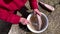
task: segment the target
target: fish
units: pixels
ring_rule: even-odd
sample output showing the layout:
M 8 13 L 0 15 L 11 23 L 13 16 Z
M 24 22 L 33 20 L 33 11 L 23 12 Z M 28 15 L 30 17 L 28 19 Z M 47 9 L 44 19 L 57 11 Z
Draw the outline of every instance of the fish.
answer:
M 39 30 L 41 30 L 42 26 L 42 22 L 41 15 L 40 17 L 37 13 L 37 15 L 39 26 Z
M 47 4 L 40 1 L 39 3 L 46 7 L 48 9 L 52 11 L 54 11 L 56 9 L 52 6 Z
M 41 31 L 42 20 L 41 22 L 41 17 L 37 14 L 35 15 L 33 14 L 30 19 L 31 23 L 35 30 L 39 31 L 40 29 Z

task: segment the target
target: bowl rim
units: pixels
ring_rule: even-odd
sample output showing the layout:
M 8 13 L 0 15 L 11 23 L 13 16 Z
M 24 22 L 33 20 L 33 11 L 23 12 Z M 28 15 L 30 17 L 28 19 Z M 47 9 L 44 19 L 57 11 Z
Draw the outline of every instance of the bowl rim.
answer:
M 47 23 L 45 27 L 44 29 L 43 27 L 43 29 L 39 31 L 35 31 L 29 27 L 28 23 L 27 26 L 27 27 L 31 32 L 36 33 L 41 33 L 45 31 L 47 29 L 48 25 L 48 20 L 47 16 L 43 13 L 41 11 L 41 14 L 45 16 L 46 20 L 46 24 Z M 29 14 L 27 18 L 27 20 L 29 20 L 32 14 Z

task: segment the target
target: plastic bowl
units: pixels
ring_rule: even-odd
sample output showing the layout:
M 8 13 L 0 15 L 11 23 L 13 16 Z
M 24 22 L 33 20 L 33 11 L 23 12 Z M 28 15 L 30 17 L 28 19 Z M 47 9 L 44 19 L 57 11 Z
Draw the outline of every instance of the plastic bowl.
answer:
M 44 20 L 43 20 L 45 24 L 42 29 L 38 31 L 33 28 L 30 24 L 27 24 L 27 27 L 31 32 L 36 33 L 41 33 L 45 31 L 47 29 L 48 25 L 48 20 L 47 16 L 43 13 L 41 11 L 42 17 Z M 33 14 L 29 14 L 27 18 L 27 20 L 30 20 L 30 18 L 32 15 Z

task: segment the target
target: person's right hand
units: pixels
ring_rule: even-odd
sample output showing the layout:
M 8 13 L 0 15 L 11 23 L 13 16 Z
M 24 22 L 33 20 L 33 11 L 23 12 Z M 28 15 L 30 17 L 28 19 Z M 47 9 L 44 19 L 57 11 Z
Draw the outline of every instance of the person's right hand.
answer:
M 26 25 L 30 22 L 28 20 L 24 18 L 20 18 L 20 20 L 21 24 Z

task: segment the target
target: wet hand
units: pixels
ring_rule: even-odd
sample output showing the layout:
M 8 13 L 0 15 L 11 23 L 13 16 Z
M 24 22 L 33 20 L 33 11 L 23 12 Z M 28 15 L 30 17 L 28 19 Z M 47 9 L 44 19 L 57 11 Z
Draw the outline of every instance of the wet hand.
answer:
M 37 15 L 41 16 L 41 12 L 37 9 L 32 10 L 34 11 L 34 14 L 39 14 Z
M 30 22 L 28 20 L 24 18 L 20 18 L 20 20 L 21 24 L 26 25 Z

